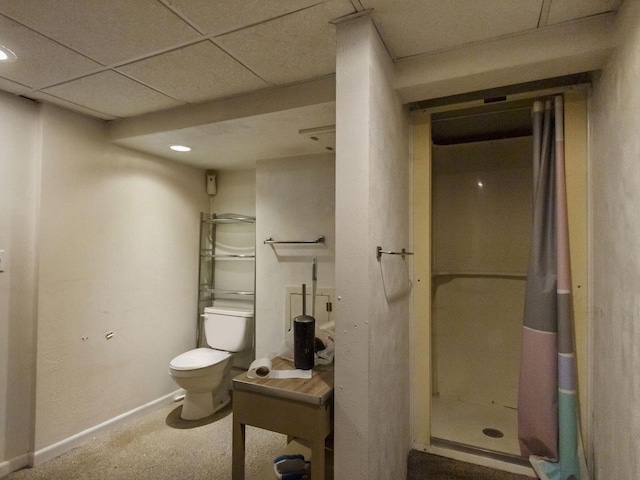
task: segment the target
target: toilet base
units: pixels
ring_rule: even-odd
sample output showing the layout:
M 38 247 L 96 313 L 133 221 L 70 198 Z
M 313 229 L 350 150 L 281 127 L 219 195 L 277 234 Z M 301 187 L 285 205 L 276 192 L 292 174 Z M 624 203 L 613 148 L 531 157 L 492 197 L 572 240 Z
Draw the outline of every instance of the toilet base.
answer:
M 183 403 L 182 410 L 180 417 L 185 420 L 198 420 L 209 416 L 226 406 L 230 401 L 229 391 L 225 389 L 220 389 L 223 391 L 215 392 L 192 392 L 186 391 Z

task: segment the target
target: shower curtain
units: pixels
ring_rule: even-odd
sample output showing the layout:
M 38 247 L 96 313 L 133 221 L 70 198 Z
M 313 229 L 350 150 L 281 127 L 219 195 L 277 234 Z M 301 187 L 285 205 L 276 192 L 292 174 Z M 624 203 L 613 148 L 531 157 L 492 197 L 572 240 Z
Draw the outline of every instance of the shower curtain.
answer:
M 518 398 L 518 429 L 521 454 L 529 458 L 539 478 L 547 480 L 587 480 L 586 469 L 580 441 L 577 398 L 577 383 L 573 333 L 573 318 L 564 159 L 563 98 L 559 95 L 550 100 L 535 102 L 533 112 L 533 143 L 534 203 L 532 237 L 525 298 L 522 347 L 522 358 Z

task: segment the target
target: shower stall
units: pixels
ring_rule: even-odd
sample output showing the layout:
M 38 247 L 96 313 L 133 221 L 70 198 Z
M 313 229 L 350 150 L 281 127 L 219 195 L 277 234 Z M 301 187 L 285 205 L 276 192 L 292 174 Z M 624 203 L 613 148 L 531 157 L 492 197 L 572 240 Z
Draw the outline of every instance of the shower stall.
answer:
M 517 434 L 517 396 L 520 361 L 522 319 L 531 228 L 532 194 L 531 136 L 528 131 L 529 110 L 527 106 L 517 111 L 499 113 L 505 118 L 512 115 L 523 117 L 523 128 L 513 129 L 518 122 L 510 121 L 511 131 L 502 131 L 496 114 L 488 113 L 466 115 L 434 121 L 432 155 L 432 288 L 431 364 L 432 368 L 431 444 L 463 449 L 480 450 L 488 454 L 517 461 L 519 454 Z M 486 129 L 480 135 L 476 128 Z M 457 136 L 450 133 L 464 132 Z

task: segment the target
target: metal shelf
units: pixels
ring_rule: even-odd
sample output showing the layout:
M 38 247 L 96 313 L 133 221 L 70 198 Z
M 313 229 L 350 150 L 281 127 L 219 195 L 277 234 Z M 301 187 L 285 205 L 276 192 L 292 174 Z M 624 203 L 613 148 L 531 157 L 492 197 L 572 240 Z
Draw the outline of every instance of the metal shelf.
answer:
M 255 254 L 217 254 L 205 253 L 201 253 L 200 257 L 205 258 L 230 259 L 255 259 Z
M 225 268 L 231 267 L 229 262 L 241 262 L 242 264 L 235 263 L 237 270 L 241 270 L 241 283 L 224 285 L 230 287 L 255 288 L 255 245 L 237 245 L 237 240 L 233 241 L 234 245 L 218 244 L 216 238 L 218 233 L 242 232 L 243 235 L 251 231 L 255 232 L 255 217 L 233 213 L 217 214 L 202 212 L 200 218 L 199 268 L 198 275 L 198 310 L 196 347 L 206 346 L 203 331 L 203 320 L 201 315 L 206 307 L 215 305 L 218 300 L 235 302 L 241 299 L 251 302 L 256 298 L 254 291 L 236 290 L 225 288 L 216 288 L 216 265 L 218 261 L 226 262 Z M 249 273 L 247 267 L 253 262 L 253 281 L 251 287 L 246 277 Z M 236 227 L 224 227 L 229 224 L 235 224 Z
M 214 294 L 220 294 L 237 295 L 252 296 L 256 293 L 252 291 L 241 291 L 221 289 L 213 288 L 208 288 L 204 287 L 200 289 L 201 293 Z
M 527 279 L 527 273 L 519 272 L 493 272 L 471 271 L 442 271 L 440 272 L 432 272 L 432 277 L 471 277 L 488 278 L 492 277 L 497 278 Z
M 201 218 L 202 222 L 207 223 L 214 223 L 218 224 L 223 223 L 255 223 L 255 217 L 248 216 L 239 214 L 230 213 L 217 215 L 213 214 L 202 213 Z

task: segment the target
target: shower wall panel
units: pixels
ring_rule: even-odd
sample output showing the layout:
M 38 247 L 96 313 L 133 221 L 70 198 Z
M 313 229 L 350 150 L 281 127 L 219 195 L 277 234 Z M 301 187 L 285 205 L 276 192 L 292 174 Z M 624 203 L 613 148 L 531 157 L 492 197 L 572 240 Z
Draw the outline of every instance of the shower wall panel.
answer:
M 523 300 L 525 284 L 524 280 L 496 278 L 454 278 L 449 281 L 435 282 L 436 288 L 434 303 L 434 353 L 435 357 L 434 394 L 453 397 L 466 402 L 489 404 L 516 408 L 521 342 Z
M 531 217 L 532 174 L 531 161 L 532 146 L 530 137 L 433 147 L 435 246 L 433 272 L 524 273 L 527 265 Z
M 532 183 L 530 137 L 444 146 L 433 146 L 434 195 L 433 322 L 434 395 L 450 396 L 465 401 L 515 408 L 520 357 L 521 328 L 530 231 Z

